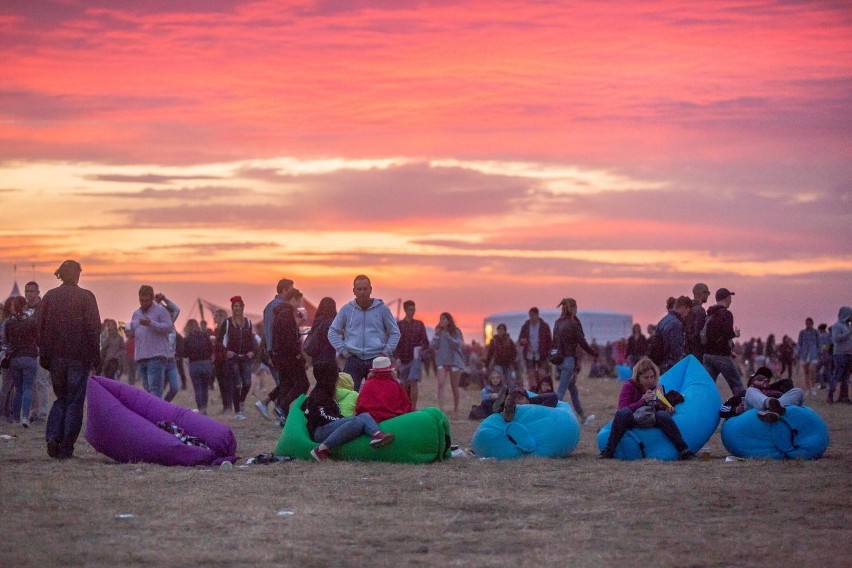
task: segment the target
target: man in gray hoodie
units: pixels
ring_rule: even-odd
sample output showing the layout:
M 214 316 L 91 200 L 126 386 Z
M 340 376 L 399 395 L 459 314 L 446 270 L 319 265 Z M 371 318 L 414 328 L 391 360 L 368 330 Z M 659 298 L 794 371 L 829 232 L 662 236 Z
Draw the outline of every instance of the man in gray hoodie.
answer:
M 852 307 L 844 306 L 839 309 L 838 321 L 831 326 L 830 331 L 833 347 L 834 372 L 830 381 L 827 403 L 834 403 L 834 393 L 838 383 L 841 383 L 838 395 L 838 402 L 850 404 L 848 384 L 848 379 L 852 363 L 852 316 Z
M 361 383 L 371 368 L 373 359 L 380 356 L 390 357 L 396 348 L 400 338 L 400 333 L 397 321 L 382 300 L 371 298 L 372 291 L 371 282 L 367 276 L 359 275 L 354 278 L 353 291 L 355 298 L 342 307 L 329 328 L 328 335 L 329 342 L 345 360 L 343 371 L 352 375 L 356 391 L 360 390 Z

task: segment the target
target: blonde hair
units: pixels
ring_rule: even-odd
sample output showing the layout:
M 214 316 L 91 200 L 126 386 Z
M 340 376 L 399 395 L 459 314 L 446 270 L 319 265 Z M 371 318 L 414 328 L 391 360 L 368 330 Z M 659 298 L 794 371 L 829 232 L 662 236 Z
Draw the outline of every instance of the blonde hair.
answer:
M 642 357 L 633 368 L 632 380 L 638 384 L 640 376 L 649 370 L 653 371 L 659 381 L 660 373 L 659 367 L 648 357 Z

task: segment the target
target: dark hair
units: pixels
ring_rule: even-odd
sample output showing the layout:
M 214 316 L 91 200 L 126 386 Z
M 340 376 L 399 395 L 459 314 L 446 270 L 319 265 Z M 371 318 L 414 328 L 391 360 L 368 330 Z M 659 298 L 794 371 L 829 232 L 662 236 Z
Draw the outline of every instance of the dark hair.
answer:
M 366 280 L 371 287 L 371 282 L 369 278 L 366 275 L 360 274 L 354 278 L 353 283 L 353 287 L 357 281 L 360 280 Z
M 317 308 L 314 319 L 322 318 L 329 319 L 333 319 L 337 315 L 336 304 L 335 300 L 330 297 L 323 297 L 320 302 Z
M 29 286 L 35 286 L 36 290 L 38 291 L 39 289 L 39 287 L 38 283 L 34 281 L 30 281 L 25 284 L 25 289 Z
M 666 309 L 669 310 L 673 309 L 675 305 L 676 299 L 674 296 L 670 297 L 666 300 Z
M 54 273 L 56 277 L 66 283 L 72 283 L 77 281 L 82 270 L 82 269 L 79 263 L 73 260 L 65 260 Z
M 539 309 L 536 307 L 531 307 L 528 312 L 530 315 L 534 314 L 538 315 L 539 313 Z
M 446 317 L 449 323 L 448 327 L 448 331 L 453 336 L 458 329 L 456 325 L 452 316 L 449 312 L 444 312 L 439 315 L 439 320 L 444 317 Z
M 313 371 L 316 384 L 310 396 L 315 398 L 319 397 L 321 401 L 335 400 L 336 386 L 339 374 L 336 362 L 328 361 L 319 361 L 313 364 Z
M 148 285 L 142 285 L 139 290 L 138 294 L 141 296 L 143 294 L 151 294 L 153 297 L 154 291 L 154 290 L 152 286 Z
M 497 330 L 500 330 L 501 328 L 505 330 L 507 330 L 507 327 L 505 323 L 499 323 L 497 326 Z
M 675 304 L 675 308 L 682 307 L 691 308 L 693 303 L 692 299 L 684 295 L 677 297 Z
M 278 294 L 281 294 L 285 289 L 290 288 L 294 285 L 293 280 L 287 278 L 279 280 L 276 289 Z
M 403 304 L 403 309 L 405 309 L 409 307 L 409 306 L 414 307 L 415 307 L 415 302 L 412 300 L 406 300 Z
M 290 288 L 284 295 L 284 299 L 288 301 L 294 299 L 301 299 L 304 295 L 296 288 Z
M 4 310 L 8 318 L 9 317 L 17 316 L 18 317 L 22 316 L 27 304 L 26 298 L 19 296 L 12 296 L 7 299 L 4 306 Z

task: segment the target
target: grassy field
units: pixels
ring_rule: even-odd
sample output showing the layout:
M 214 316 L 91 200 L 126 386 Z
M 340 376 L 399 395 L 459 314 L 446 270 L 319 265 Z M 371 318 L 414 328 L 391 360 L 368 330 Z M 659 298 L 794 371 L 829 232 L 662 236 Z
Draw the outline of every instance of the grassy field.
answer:
M 805 402 L 824 417 L 831 428 L 831 446 L 821 461 L 728 461 L 718 433 L 709 441 L 710 461 L 673 462 L 597 460 L 596 433 L 613 415 L 620 385 L 613 379 L 582 379 L 580 386 L 584 406 L 598 418 L 584 428 L 579 448 L 566 460 L 530 459 L 500 462 L 469 457 L 423 466 L 369 463 L 286 463 L 237 467 L 230 471 L 213 468 L 173 468 L 144 464 L 118 464 L 94 451 L 81 436 L 74 459 L 60 462 L 46 456 L 43 423 L 27 430 L 3 423 L 0 433 L 17 435 L 13 440 L 0 440 L 0 566 L 217 566 L 252 565 L 357 567 L 362 566 L 848 566 L 852 556 L 849 475 L 852 468 L 851 406 L 825 404 L 824 393 Z M 239 441 L 239 454 L 246 457 L 273 450 L 279 431 L 250 407 L 255 399 L 249 396 L 247 421 L 227 419 Z M 468 448 L 477 423 L 451 416 L 454 442 Z M 420 405 L 435 404 L 434 379 L 424 380 Z M 462 409 L 477 402 L 478 392 L 464 391 Z M 191 391 L 182 391 L 174 402 L 193 407 Z

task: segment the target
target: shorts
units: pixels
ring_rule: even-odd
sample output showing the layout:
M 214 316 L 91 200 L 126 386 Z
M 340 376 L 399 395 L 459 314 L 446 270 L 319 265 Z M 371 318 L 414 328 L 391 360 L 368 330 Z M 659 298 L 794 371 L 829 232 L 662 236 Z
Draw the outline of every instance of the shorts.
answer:
M 422 365 L 419 359 L 415 358 L 410 363 L 401 363 L 397 371 L 400 380 L 404 385 L 411 381 L 420 381 L 422 378 Z
M 446 369 L 453 373 L 460 372 L 463 370 L 462 368 L 450 365 L 442 365 L 437 367 L 440 368 Z

